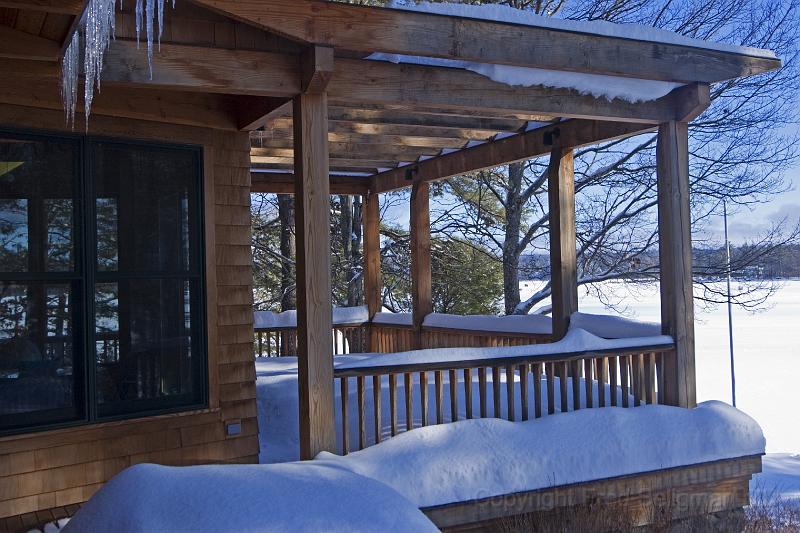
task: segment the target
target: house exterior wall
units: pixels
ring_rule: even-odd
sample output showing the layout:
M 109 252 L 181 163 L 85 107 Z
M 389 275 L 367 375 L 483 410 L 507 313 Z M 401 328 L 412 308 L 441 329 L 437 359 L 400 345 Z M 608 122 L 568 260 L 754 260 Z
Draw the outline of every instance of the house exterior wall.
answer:
M 92 116 L 88 133 L 124 138 L 201 145 L 204 153 L 205 250 L 209 404 L 207 409 L 0 437 L 0 518 L 84 502 L 118 472 L 131 465 L 146 462 L 174 465 L 257 462 L 259 449 L 256 410 L 255 368 L 253 356 L 252 263 L 250 248 L 250 179 L 249 138 L 246 132 L 225 131 L 98 116 Z M 66 131 L 62 112 L 29 107 L 0 105 L 0 126 L 51 131 Z M 239 436 L 226 438 L 226 422 L 241 421 L 242 427 Z M 77 124 L 75 130 L 82 131 L 82 124 Z

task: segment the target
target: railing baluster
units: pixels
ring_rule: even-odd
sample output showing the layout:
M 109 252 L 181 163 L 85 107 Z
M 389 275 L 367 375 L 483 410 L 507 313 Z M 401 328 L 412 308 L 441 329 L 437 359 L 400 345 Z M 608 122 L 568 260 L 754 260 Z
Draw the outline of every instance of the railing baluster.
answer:
M 609 377 L 610 399 L 610 405 L 614 407 L 618 405 L 618 401 L 617 397 L 618 391 L 618 369 L 617 367 L 618 361 L 616 356 L 610 356 L 608 359 Z
M 493 401 L 493 414 L 494 418 L 502 418 L 501 407 L 501 386 L 500 367 L 492 367 L 492 379 Z
M 485 367 L 481 367 L 478 369 L 479 387 L 479 409 L 481 418 L 487 418 L 487 401 L 486 397 L 487 393 L 487 378 L 486 374 L 487 370 Z
M 349 453 L 349 413 L 348 409 L 349 391 L 349 377 L 342 377 L 340 380 L 341 410 L 342 422 L 342 444 L 343 454 L 346 455 Z
M 359 449 L 364 449 L 366 446 L 366 432 L 365 425 L 366 427 L 365 398 L 365 376 L 357 376 L 357 394 L 359 426 Z
M 436 424 L 443 424 L 443 378 L 442 371 L 434 371 L 435 383 L 435 396 L 436 418 Z
M 664 404 L 664 400 L 663 396 L 664 390 L 664 358 L 668 356 L 668 353 L 662 352 L 658 354 L 656 361 L 656 367 L 657 395 L 657 404 Z
M 373 403 L 375 439 L 375 443 L 377 444 L 381 442 L 381 431 L 382 427 L 381 416 L 381 393 L 382 391 L 381 376 L 376 374 L 373 378 Z
M 598 407 L 605 407 L 607 403 L 606 400 L 606 386 L 608 382 L 608 357 L 601 357 L 596 359 L 597 364 L 598 382 Z
M 413 429 L 413 377 L 411 373 L 405 373 L 404 376 L 405 408 L 406 420 L 406 430 L 409 431 Z
M 507 405 L 507 416 L 509 421 L 515 421 L 515 374 L 513 365 L 508 365 L 506 368 L 506 383 Z
M 472 407 L 473 409 L 472 388 L 472 370 L 468 368 L 463 369 L 464 383 L 465 404 L 466 416 L 467 419 L 473 419 L 473 414 Z
M 419 376 L 420 388 L 420 398 L 422 426 L 428 426 L 428 381 L 427 372 L 420 372 Z
M 645 355 L 645 381 L 646 403 L 651 404 L 655 403 L 655 353 L 650 353 Z
M 518 366 L 520 378 L 520 397 L 521 417 L 522 421 L 527 421 L 529 417 L 528 384 L 528 365 L 524 363 Z
M 534 403 L 534 414 L 535 418 L 541 418 L 542 414 L 542 403 L 541 384 L 542 366 L 540 363 L 532 364 L 533 373 Z
M 458 378 L 456 369 L 451 369 L 449 372 L 449 381 L 450 401 L 451 421 L 456 422 L 458 419 L 458 401 L 457 392 Z
M 633 387 L 633 405 L 638 406 L 642 405 L 642 374 L 644 374 L 644 367 L 642 359 L 642 354 L 636 354 L 631 356 L 631 379 Z
M 258 340 L 258 355 L 259 357 L 263 356 L 263 333 L 264 332 L 261 331 L 257 332 Z
M 398 432 L 397 413 L 397 383 L 396 374 L 388 374 L 389 384 L 389 397 L 391 421 L 391 436 L 395 436 Z
M 594 376 L 593 371 L 594 359 L 583 359 L 585 372 L 584 379 L 586 400 L 585 401 L 586 408 L 594 408 L 594 396 L 593 392 L 594 384 Z
M 547 363 L 546 370 L 547 389 L 548 409 L 548 414 L 555 414 L 555 363 L 551 362 L 552 363 Z
M 619 366 L 621 382 L 622 406 L 626 408 L 629 407 L 629 366 L 628 362 L 630 357 L 623 355 L 619 357 Z
M 565 413 L 569 411 L 568 400 L 568 361 L 563 361 L 558 365 L 560 370 L 560 394 L 561 412 Z
M 579 410 L 581 407 L 581 397 L 580 393 L 581 389 L 580 383 L 582 371 L 582 360 L 574 360 L 570 366 L 571 368 L 571 373 L 573 405 L 573 410 Z

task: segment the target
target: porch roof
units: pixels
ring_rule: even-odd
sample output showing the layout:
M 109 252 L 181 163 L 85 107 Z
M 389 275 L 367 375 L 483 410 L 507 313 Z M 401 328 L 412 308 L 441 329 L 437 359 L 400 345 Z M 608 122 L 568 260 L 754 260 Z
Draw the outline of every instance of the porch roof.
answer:
M 153 74 L 150 78 L 146 55 L 133 40 L 131 7 L 121 10 L 117 39 L 108 51 L 103 80 L 110 97 L 98 96 L 96 114 L 135 114 L 140 118 L 252 130 L 253 191 L 292 192 L 294 163 L 291 98 L 317 83 L 327 87 L 331 189 L 335 193 L 385 192 L 417 182 L 437 179 L 549 153 L 553 142 L 573 147 L 647 131 L 662 122 L 691 119 L 708 106 L 708 83 L 761 73 L 780 67 L 780 61 L 766 51 L 660 36 L 609 25 L 597 28 L 580 23 L 522 18 L 516 24 L 490 13 L 490 21 L 453 8 L 428 8 L 424 11 L 361 6 L 316 0 L 186 0 L 167 16 L 161 51 L 153 58 Z M 13 60 L 5 66 L 40 79 L 58 77 L 57 63 L 85 8 L 86 1 L 0 0 L 0 57 Z M 508 85 L 441 61 L 455 62 L 672 83 L 679 87 L 663 97 L 637 102 L 582 93 L 574 88 Z M 366 59 L 374 52 L 436 59 L 402 64 Z M 8 80 L 5 101 L 22 104 L 31 94 L 19 94 L 19 80 Z M 36 94 L 37 105 L 58 106 L 59 99 Z M 314 49 L 313 61 L 303 60 L 303 50 Z M 156 108 L 147 114 L 146 101 Z M 18 59 L 27 61 L 20 71 Z M 139 95 L 139 104 L 129 104 Z

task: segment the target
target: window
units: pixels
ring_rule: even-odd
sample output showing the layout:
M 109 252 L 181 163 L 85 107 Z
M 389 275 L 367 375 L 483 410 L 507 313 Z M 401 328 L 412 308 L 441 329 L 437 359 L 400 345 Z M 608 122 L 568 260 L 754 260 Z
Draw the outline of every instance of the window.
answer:
M 53 424 L 82 422 L 202 406 L 206 400 L 202 254 L 201 152 L 196 148 L 133 143 L 87 137 L 43 136 L 0 132 L 0 432 Z

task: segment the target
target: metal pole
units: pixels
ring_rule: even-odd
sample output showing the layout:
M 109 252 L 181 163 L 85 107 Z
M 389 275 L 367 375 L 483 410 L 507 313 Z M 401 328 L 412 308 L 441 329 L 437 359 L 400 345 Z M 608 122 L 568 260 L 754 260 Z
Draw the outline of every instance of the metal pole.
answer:
M 730 244 L 728 234 L 728 223 L 726 202 L 723 199 L 724 228 L 726 252 L 727 295 L 728 316 L 729 336 L 730 360 L 731 376 L 732 398 L 732 405 L 736 408 L 736 391 L 735 372 L 734 349 L 733 330 L 732 309 L 731 286 L 731 263 Z

